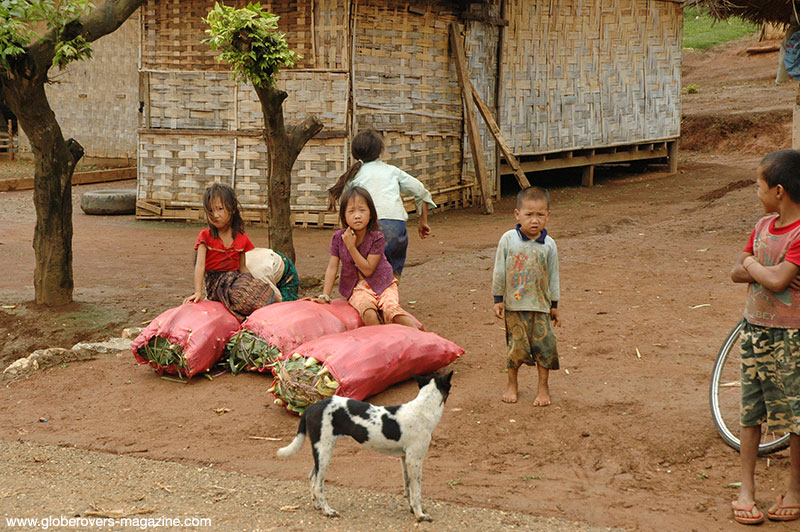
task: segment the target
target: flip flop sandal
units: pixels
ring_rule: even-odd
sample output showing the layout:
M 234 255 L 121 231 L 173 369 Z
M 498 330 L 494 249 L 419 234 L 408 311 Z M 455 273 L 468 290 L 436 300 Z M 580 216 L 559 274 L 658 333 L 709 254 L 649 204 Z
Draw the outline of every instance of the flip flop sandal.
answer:
M 746 525 L 757 525 L 762 523 L 766 520 L 764 514 L 759 510 L 757 516 L 753 517 L 738 516 L 734 513 L 733 517 L 736 522 Z M 748 506 L 739 505 L 732 501 L 731 506 L 733 511 L 742 511 L 751 512 L 756 504 L 755 502 Z
M 783 499 L 783 495 L 779 495 L 777 499 L 777 505 L 776 510 L 782 510 L 791 509 L 798 510 L 794 513 L 788 514 L 776 514 L 771 511 L 768 511 L 768 519 L 775 521 L 791 521 L 796 520 L 800 518 L 800 504 L 795 504 L 785 505 L 782 503 Z

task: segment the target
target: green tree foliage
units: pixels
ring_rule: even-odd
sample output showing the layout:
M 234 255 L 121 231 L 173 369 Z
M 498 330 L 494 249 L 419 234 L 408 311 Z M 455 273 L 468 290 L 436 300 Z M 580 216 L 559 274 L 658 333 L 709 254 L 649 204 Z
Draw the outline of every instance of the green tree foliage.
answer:
M 76 21 L 89 10 L 95 6 L 87 0 L 0 0 L 0 68 L 10 71 L 13 58 L 22 55 L 34 39 L 40 36 L 33 28 L 37 28 L 44 24 L 48 31 L 54 31 L 56 36 L 55 51 L 52 64 L 62 69 L 69 63 L 76 60 L 89 59 L 93 56 L 91 46 L 81 35 L 68 39 L 63 38 L 69 24 Z
M 258 87 L 275 85 L 275 76 L 282 66 L 293 67 L 300 56 L 289 48 L 283 33 L 279 32 L 277 22 L 279 17 L 261 8 L 260 3 L 248 3 L 246 8 L 238 9 L 217 2 L 204 21 L 211 28 L 205 31 L 211 36 L 204 41 L 214 50 L 219 52 L 218 60 L 224 60 L 231 65 L 234 81 L 249 82 Z

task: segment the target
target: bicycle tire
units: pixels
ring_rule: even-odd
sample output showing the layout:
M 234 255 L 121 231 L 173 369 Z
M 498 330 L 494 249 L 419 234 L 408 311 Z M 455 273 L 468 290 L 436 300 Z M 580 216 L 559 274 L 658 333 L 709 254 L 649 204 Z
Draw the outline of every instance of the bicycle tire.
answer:
M 734 394 L 737 401 L 740 396 L 741 385 L 739 381 L 730 381 L 725 378 L 726 368 L 729 376 L 733 370 L 740 374 L 740 359 L 736 353 L 740 334 L 744 327 L 744 320 L 741 320 L 731 331 L 720 349 L 715 361 L 710 386 L 710 403 L 712 418 L 719 433 L 725 443 L 740 452 L 740 441 L 737 435 L 730 428 L 738 429 L 738 422 L 734 423 L 735 417 L 728 415 L 728 420 L 723 412 L 724 404 L 730 406 Z M 762 441 L 759 445 L 758 452 L 759 457 L 785 449 L 789 444 L 789 433 L 778 434 L 766 432 L 762 434 Z

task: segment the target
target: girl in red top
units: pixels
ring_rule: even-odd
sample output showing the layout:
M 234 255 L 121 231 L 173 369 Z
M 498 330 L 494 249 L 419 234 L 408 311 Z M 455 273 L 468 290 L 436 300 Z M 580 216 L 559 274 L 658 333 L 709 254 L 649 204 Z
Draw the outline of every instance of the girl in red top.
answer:
M 197 252 L 194 273 L 194 293 L 184 300 L 184 304 L 203 300 L 202 290 L 204 286 L 207 299 L 222 302 L 231 313 L 241 321 L 252 312 L 275 301 L 275 295 L 269 285 L 251 275 L 246 266 L 245 253 L 255 247 L 243 230 L 244 223 L 240 213 L 238 201 L 232 188 L 227 185 L 216 183 L 206 189 L 203 201 L 204 209 L 209 227 L 200 231 L 195 248 Z

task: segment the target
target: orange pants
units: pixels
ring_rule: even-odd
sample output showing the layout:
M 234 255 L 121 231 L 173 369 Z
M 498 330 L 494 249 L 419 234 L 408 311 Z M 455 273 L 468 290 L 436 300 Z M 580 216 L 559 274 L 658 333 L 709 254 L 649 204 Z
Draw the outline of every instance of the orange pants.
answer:
M 407 315 L 400 305 L 398 287 L 396 279 L 379 295 L 374 292 L 365 279 L 361 279 L 354 288 L 352 293 L 348 301 L 360 314 L 363 320 L 365 312 L 369 310 L 375 310 L 384 323 L 392 323 L 395 317 L 401 315 Z

